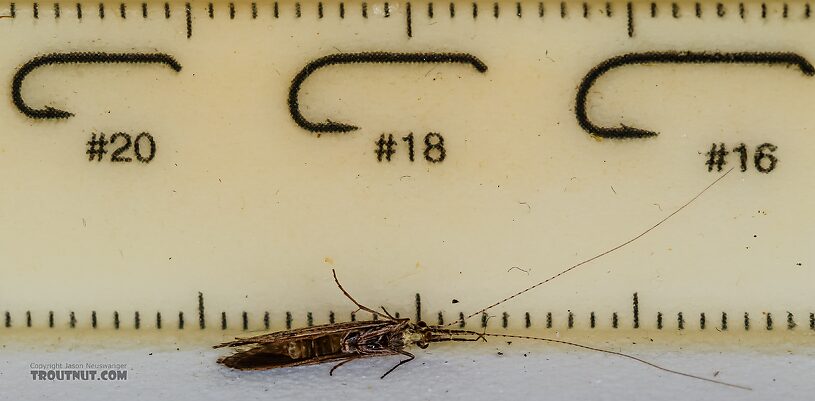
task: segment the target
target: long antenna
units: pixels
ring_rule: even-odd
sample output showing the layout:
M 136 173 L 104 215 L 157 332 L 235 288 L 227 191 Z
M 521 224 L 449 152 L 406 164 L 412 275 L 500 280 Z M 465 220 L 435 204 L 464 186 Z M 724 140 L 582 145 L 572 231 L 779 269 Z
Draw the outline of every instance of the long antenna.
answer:
M 634 237 L 622 243 L 599 254 L 578 263 L 566 269 L 547 279 L 503 299 L 482 309 L 467 316 L 446 324 L 445 327 L 460 323 L 525 293 L 551 281 L 577 268 L 616 251 L 636 241 L 661 225 L 684 209 L 704 194 L 709 189 L 715 185 L 734 170 L 731 168 L 707 186 L 696 195 L 667 216 Z
M 663 367 L 656 364 L 637 357 L 619 352 L 613 351 L 565 341 L 542 337 L 522 336 L 516 335 L 489 333 L 479 333 L 480 336 L 484 336 L 510 338 L 519 339 L 536 340 L 565 345 L 604 353 L 627 358 L 666 372 L 695 379 L 744 390 L 752 390 L 752 388 L 746 386 L 724 382 L 674 370 Z

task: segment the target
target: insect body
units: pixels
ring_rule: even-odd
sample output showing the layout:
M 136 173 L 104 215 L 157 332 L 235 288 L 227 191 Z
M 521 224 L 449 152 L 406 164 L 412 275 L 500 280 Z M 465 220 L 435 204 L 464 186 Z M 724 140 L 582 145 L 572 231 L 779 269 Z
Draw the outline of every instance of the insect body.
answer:
M 328 324 L 293 330 L 282 331 L 223 343 L 215 347 L 231 347 L 250 346 L 246 350 L 221 358 L 219 362 L 229 367 L 242 370 L 257 370 L 308 365 L 333 362 L 337 363 L 331 371 L 348 362 L 365 357 L 402 355 L 406 358 L 382 375 L 383 378 L 398 367 L 414 359 L 414 355 L 404 350 L 409 346 L 414 345 L 425 349 L 431 342 L 454 341 L 476 341 L 484 337 L 480 334 L 472 331 L 447 329 L 436 326 L 428 326 L 423 320 L 413 324 L 410 319 L 393 317 L 383 308 L 384 315 L 360 304 L 344 289 L 333 271 L 335 281 L 342 292 L 362 310 L 370 312 L 383 320 L 377 320 Z

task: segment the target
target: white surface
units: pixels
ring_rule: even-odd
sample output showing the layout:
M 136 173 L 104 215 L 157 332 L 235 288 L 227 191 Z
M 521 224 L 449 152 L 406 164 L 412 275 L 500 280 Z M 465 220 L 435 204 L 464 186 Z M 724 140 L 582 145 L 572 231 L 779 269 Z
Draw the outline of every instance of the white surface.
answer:
M 329 365 L 325 365 L 260 372 L 235 372 L 216 365 L 215 360 L 222 352 L 201 347 L 169 351 L 133 350 L 92 350 L 49 352 L 30 349 L 5 349 L 0 367 L 1 398 L 12 400 L 56 399 L 87 400 L 252 400 L 393 399 L 397 400 L 456 399 L 481 400 L 555 399 L 630 400 L 765 400 L 769 399 L 790 400 L 812 399 L 815 383 L 812 378 L 815 361 L 811 351 L 789 354 L 754 351 L 726 352 L 681 351 L 661 352 L 634 347 L 627 350 L 664 366 L 709 377 L 719 370 L 718 379 L 753 386 L 754 391 L 742 391 L 668 374 L 625 359 L 599 354 L 538 345 L 492 344 L 439 346 L 424 351 L 416 350 L 417 360 L 400 368 L 384 380 L 378 378 L 398 360 L 386 358 L 357 361 L 339 368 L 333 377 L 328 376 Z M 63 362 L 128 363 L 128 380 L 123 382 L 43 382 L 31 380 L 29 365 L 33 362 Z

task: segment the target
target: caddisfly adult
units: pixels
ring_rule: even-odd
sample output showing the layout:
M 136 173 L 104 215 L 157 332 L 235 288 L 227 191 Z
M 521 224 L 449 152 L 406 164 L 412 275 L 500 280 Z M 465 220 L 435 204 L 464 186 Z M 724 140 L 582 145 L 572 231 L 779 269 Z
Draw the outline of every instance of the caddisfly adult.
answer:
M 334 280 L 342 293 L 361 310 L 376 316 L 377 320 L 334 323 L 272 333 L 225 342 L 214 347 L 239 347 L 244 348 L 231 355 L 220 358 L 218 362 L 231 368 L 242 370 L 261 370 L 327 363 L 335 363 L 329 373 L 349 362 L 363 358 L 400 355 L 406 357 L 382 375 L 382 379 L 400 366 L 413 360 L 415 356 L 406 350 L 410 345 L 425 349 L 432 343 L 456 341 L 486 341 L 486 337 L 497 337 L 543 341 L 595 351 L 627 358 L 666 372 L 704 381 L 742 389 L 750 388 L 666 368 L 628 354 L 550 338 L 526 336 L 453 329 L 447 327 L 480 314 L 557 278 L 575 269 L 598 259 L 628 245 L 652 231 L 688 206 L 727 175 L 732 169 L 711 183 L 696 195 L 673 212 L 631 239 L 568 268 L 551 277 L 458 320 L 443 326 L 429 325 L 422 321 L 411 322 L 409 318 L 398 318 L 393 316 L 382 306 L 382 313 L 358 303 L 342 286 L 333 270 Z

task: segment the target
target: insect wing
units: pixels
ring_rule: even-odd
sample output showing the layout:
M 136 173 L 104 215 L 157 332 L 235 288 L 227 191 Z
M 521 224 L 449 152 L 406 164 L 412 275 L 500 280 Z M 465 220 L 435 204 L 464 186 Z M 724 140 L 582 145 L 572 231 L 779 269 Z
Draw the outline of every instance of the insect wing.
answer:
M 286 340 L 291 341 L 318 336 L 329 335 L 334 333 L 345 332 L 352 330 L 358 330 L 377 329 L 395 324 L 399 321 L 361 321 L 357 322 L 352 322 L 336 323 L 314 326 L 298 329 L 275 332 L 252 337 L 241 338 L 214 346 L 214 348 L 229 347 L 254 344 L 272 343 Z
M 358 355 L 338 352 L 333 354 L 293 360 L 285 355 L 285 350 L 281 348 L 287 346 L 288 340 L 283 343 L 277 342 L 261 344 L 255 346 L 247 350 L 238 352 L 234 354 L 220 358 L 217 362 L 231 368 L 242 370 L 261 370 L 318 364 L 328 362 L 340 362 L 359 357 Z

